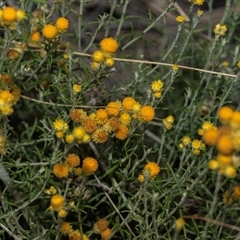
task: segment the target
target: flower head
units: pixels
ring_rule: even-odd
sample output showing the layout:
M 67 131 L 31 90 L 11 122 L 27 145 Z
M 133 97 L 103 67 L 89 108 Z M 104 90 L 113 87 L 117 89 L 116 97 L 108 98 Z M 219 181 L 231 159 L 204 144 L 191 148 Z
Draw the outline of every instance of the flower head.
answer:
M 106 107 L 106 109 L 109 115 L 112 116 L 118 116 L 120 112 L 121 106 L 122 106 L 121 102 L 117 101 L 113 101 L 115 102 L 109 102 Z
M 108 228 L 108 221 L 106 219 L 102 218 L 103 219 L 100 219 L 94 224 L 93 229 L 95 233 L 100 233 L 106 229 Z
M 57 34 L 57 29 L 54 25 L 50 24 L 48 24 L 44 26 L 42 30 L 43 36 L 46 37 L 46 38 L 51 40 L 55 38 Z
M 65 198 L 61 195 L 57 194 L 53 196 L 52 197 L 50 203 L 51 209 L 54 211 L 59 211 L 64 207 L 65 203 Z
M 186 19 L 185 16 L 180 15 L 176 17 L 176 21 L 179 23 L 183 23 Z
M 104 38 L 100 43 L 100 47 L 102 51 L 108 53 L 113 54 L 117 51 L 118 47 L 118 43 L 113 38 L 109 37 L 110 38 Z
M 30 40 L 34 42 L 39 42 L 41 38 L 41 36 L 40 32 L 36 31 L 32 32 L 30 36 Z
M 17 17 L 17 11 L 13 8 L 9 6 L 10 7 L 5 7 L 2 11 L 2 21 L 4 22 L 8 22 L 8 23 L 16 21 Z
M 228 123 L 232 117 L 234 110 L 231 108 L 227 106 L 224 106 L 220 108 L 218 112 L 218 116 L 221 122 L 224 123 Z
M 81 85 L 75 84 L 73 86 L 73 92 L 74 94 L 78 94 L 81 90 Z
M 105 123 L 108 119 L 108 111 L 105 109 L 98 109 L 96 112 L 96 119 L 97 123 L 101 125 Z
M 131 120 L 131 115 L 130 117 L 129 113 L 126 112 L 122 113 L 119 117 L 120 123 L 127 126 L 128 125 L 130 124 Z
M 134 99 L 131 97 L 125 97 L 122 101 L 122 105 L 124 109 L 128 111 L 132 110 L 132 108 L 136 102 L 135 99 Z
M 98 164 L 97 160 L 91 157 L 88 157 L 83 160 L 82 168 L 85 174 L 86 173 L 88 175 L 92 174 L 96 172 L 98 168 Z
M 109 57 L 107 58 L 106 58 L 104 63 L 106 67 L 112 67 L 113 66 L 115 62 L 113 58 Z
M 82 109 L 74 109 L 72 110 L 71 110 L 70 114 L 70 118 L 75 122 L 80 123 L 85 119 L 87 115 L 86 111 L 85 111 Z
M 85 132 L 85 131 L 83 127 L 81 126 L 76 126 L 78 127 L 74 127 L 72 131 L 72 133 L 75 139 L 78 140 L 82 140 L 83 136 L 84 138 Z
M 56 25 L 57 29 L 59 32 L 63 32 L 67 30 L 69 23 L 68 19 L 65 18 L 65 17 L 62 17 L 58 18 L 55 25 Z
M 16 11 L 16 15 L 17 13 L 16 17 L 16 21 L 18 22 L 22 21 L 25 17 L 25 12 L 22 10 L 20 9 Z
M 177 231 L 180 231 L 183 227 L 185 223 L 185 222 L 183 218 L 178 218 L 175 222 L 175 227 Z
M 156 164 L 158 163 L 153 162 L 149 162 L 145 165 L 144 170 L 148 172 L 150 177 L 153 178 L 157 176 L 160 171 L 160 167 Z
M 67 222 L 62 222 L 60 227 L 60 231 L 65 235 L 69 235 L 73 230 L 72 231 L 72 226 Z
M 171 115 L 170 114 L 167 118 L 163 119 L 163 123 L 167 130 L 170 130 L 172 127 L 173 121 L 174 123 L 174 117 Z
M 101 230 L 101 234 L 100 232 L 102 240 L 106 240 L 110 239 L 110 237 L 112 233 L 111 229 L 109 228 L 106 229 L 102 231 Z
M 96 121 L 93 119 L 89 117 L 86 117 L 84 121 L 83 120 L 83 125 L 82 125 L 84 128 L 87 134 L 88 133 L 92 133 L 96 130 L 97 126 Z
M 121 140 L 123 140 L 127 138 L 129 134 L 129 130 L 127 126 L 121 124 L 115 131 L 114 134 L 115 132 L 115 137 Z
M 139 114 L 139 116 L 140 120 L 144 122 L 148 122 L 152 120 L 154 118 L 155 114 L 155 110 L 150 106 L 144 106 L 140 109 Z
M 77 167 L 80 163 L 80 159 L 78 155 L 74 154 L 68 154 L 66 158 L 66 164 L 67 164 L 71 167 Z
M 69 169 L 68 167 L 58 163 L 54 165 L 53 168 L 53 172 L 56 177 L 61 178 L 67 177 L 69 173 Z
M 158 92 L 162 91 L 162 89 L 164 85 L 164 83 L 160 80 L 156 80 L 152 82 L 151 86 L 151 90 L 154 92 Z
M 108 140 L 109 136 L 109 133 L 104 129 L 100 128 L 96 130 L 92 135 L 92 140 L 97 143 L 104 143 Z
M 94 62 L 101 63 L 104 61 L 105 57 L 103 52 L 99 50 L 95 51 L 92 55 L 92 59 Z
M 54 130 L 58 132 L 58 131 L 62 131 L 64 132 L 68 129 L 68 125 L 64 120 L 60 119 L 56 119 L 53 123 L 53 126 Z

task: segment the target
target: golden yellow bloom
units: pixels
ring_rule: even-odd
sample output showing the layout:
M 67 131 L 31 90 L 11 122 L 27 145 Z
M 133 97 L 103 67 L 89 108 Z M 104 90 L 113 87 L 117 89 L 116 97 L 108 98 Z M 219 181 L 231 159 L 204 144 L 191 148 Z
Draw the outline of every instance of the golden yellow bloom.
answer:
M 73 109 L 72 111 L 71 109 L 70 116 L 70 117 L 74 122 L 79 123 L 83 122 L 85 119 L 87 115 L 86 111 L 85 111 L 82 109 Z
M 95 233 L 99 233 L 99 234 L 103 231 L 108 228 L 108 221 L 106 219 L 102 218 L 103 219 L 100 219 L 94 224 L 93 229 Z
M 184 226 L 185 222 L 183 218 L 178 218 L 175 222 L 175 227 L 177 231 L 180 231 Z
M 213 170 L 217 170 L 219 167 L 219 162 L 217 160 L 213 159 L 211 159 L 210 161 L 209 159 L 208 165 L 209 169 Z
M 102 63 L 104 61 L 105 57 L 103 52 L 99 50 L 95 51 L 92 55 L 92 58 L 93 62 Z
M 50 203 L 51 209 L 54 211 L 59 211 L 64 207 L 65 203 L 65 198 L 61 195 L 57 194 L 53 196 L 52 197 Z
M 136 103 L 135 99 L 134 99 L 131 97 L 125 97 L 122 101 L 122 105 L 124 109 L 128 111 L 132 110 L 133 105 Z
M 108 111 L 105 109 L 98 109 L 96 112 L 96 119 L 97 123 L 101 125 L 105 123 L 108 119 Z
M 234 112 L 235 111 L 231 108 L 227 106 L 224 106 L 220 108 L 218 112 L 218 117 L 219 117 L 221 122 L 224 123 L 228 123 L 232 117 L 232 116 Z
M 51 195 L 55 195 L 57 193 L 57 189 L 53 186 L 49 186 L 51 187 L 45 191 L 45 193 Z
M 156 98 L 161 98 L 162 94 L 162 92 L 153 92 L 153 96 Z
M 93 133 L 96 129 L 97 127 L 96 120 L 89 117 L 86 117 L 86 118 L 83 122 L 82 126 L 84 127 L 86 133 Z
M 61 178 L 67 177 L 69 173 L 69 169 L 68 167 L 58 163 L 54 165 L 53 168 L 53 172 L 56 177 Z
M 183 23 L 186 19 L 184 16 L 180 15 L 177 17 L 176 16 L 176 21 L 179 23 Z
M 22 10 L 20 9 L 16 11 L 16 21 L 20 22 L 21 21 L 25 18 L 25 12 Z
M 110 38 L 104 38 L 100 43 L 100 47 L 102 51 L 108 53 L 113 54 L 117 51 L 118 47 L 118 43 L 113 38 L 109 37 Z
M 30 36 L 30 40 L 35 42 L 39 42 L 41 38 L 41 36 L 40 32 L 36 31 L 34 32 L 32 32 Z
M 158 163 L 153 162 L 149 162 L 145 165 L 144 170 L 149 172 L 149 176 L 152 178 L 156 177 L 159 173 L 160 171 L 160 167 L 156 164 Z
M 55 133 L 56 137 L 61 139 L 62 138 L 64 137 L 65 132 L 63 131 L 56 131 Z
M 173 72 L 174 71 L 178 71 L 179 68 L 177 64 L 174 64 L 172 67 Z
M 153 92 L 157 92 L 162 91 L 162 89 L 164 85 L 164 83 L 160 80 L 156 80 L 154 81 L 153 81 L 151 85 L 151 89 Z
M 234 167 L 230 165 L 231 166 L 227 166 L 224 170 L 224 175 L 229 178 L 233 178 L 237 175 L 237 171 L 235 167 L 234 169 Z
M 109 228 L 108 228 L 104 230 L 100 233 L 102 240 L 106 240 L 110 239 L 110 237 L 112 233 L 111 229 Z
M 68 125 L 64 120 L 60 119 L 56 119 L 53 123 L 53 126 L 54 130 L 58 132 L 58 131 L 62 131 L 64 132 L 68 129 Z
M 17 12 L 14 8 L 10 7 L 5 7 L 2 11 L 2 21 L 7 22 L 12 22 L 16 21 L 17 17 Z
M 200 18 L 202 16 L 204 12 L 202 10 L 198 9 L 197 14 Z
M 60 209 L 58 212 L 58 216 L 62 218 L 66 217 L 67 215 L 67 211 L 64 209 Z
M 66 164 L 67 164 L 71 167 L 77 167 L 80 163 L 80 159 L 78 155 L 74 154 L 68 154 L 66 158 Z
M 174 121 L 174 117 L 171 115 L 168 116 L 168 117 L 162 120 L 163 123 L 166 128 L 166 129 L 170 130 L 172 127 L 172 125 Z
M 74 134 L 67 134 L 65 137 L 65 142 L 69 144 L 73 143 L 75 139 L 73 135 Z
M 217 24 L 214 28 L 213 30 L 216 36 L 216 38 L 219 38 L 220 36 L 224 36 L 227 30 L 227 27 L 225 25 Z
M 189 0 L 195 5 L 202 5 L 204 2 L 204 0 Z
M 69 23 L 68 19 L 65 18 L 65 17 L 61 17 L 57 19 L 56 24 L 57 29 L 59 32 L 63 32 L 67 30 Z
M 72 133 L 75 139 L 78 140 L 82 140 L 83 136 L 84 138 L 85 132 L 85 131 L 83 127 L 81 126 L 77 126 L 79 127 L 74 127 L 72 131 Z
M 128 125 L 131 123 L 131 116 L 127 113 L 126 112 L 122 113 L 119 117 L 120 123 L 127 126 Z
M 227 135 L 223 135 L 218 138 L 216 146 L 218 151 L 222 154 L 227 155 L 232 153 L 234 149 L 232 140 L 231 136 Z
M 105 127 L 108 129 L 109 129 L 110 133 L 112 131 L 114 131 L 119 127 L 120 123 L 119 119 L 116 117 L 111 117 L 106 123 L 104 126 Z
M 89 175 L 94 173 L 96 172 L 98 168 L 98 164 L 97 160 L 91 157 L 88 157 L 83 160 L 82 168 L 84 172 L 84 173 Z
M 46 38 L 51 40 L 55 38 L 57 34 L 57 29 L 54 25 L 50 24 L 48 24 L 44 26 L 42 30 L 43 36 L 46 37 Z
M 79 176 L 83 174 L 83 169 L 80 167 L 76 167 L 78 168 L 74 168 L 74 174 L 77 176 Z
M 115 131 L 115 137 L 121 140 L 123 140 L 127 138 L 129 134 L 129 130 L 127 126 L 123 125 L 119 125 L 119 126 Z
M 143 174 L 139 174 L 138 179 L 139 182 L 142 183 L 145 181 L 145 178 Z
M 183 146 L 187 146 L 190 145 L 191 142 L 191 138 L 189 136 L 185 136 L 183 137 L 181 143 L 182 141 Z
M 72 226 L 67 222 L 62 222 L 60 227 L 60 231 L 65 235 L 69 235 L 73 230 L 72 231 Z
M 218 129 L 217 129 L 211 128 L 213 129 L 206 130 L 203 134 L 203 139 L 205 143 L 211 146 L 217 145 L 216 144 L 219 136 L 219 132 Z
M 78 94 L 81 90 L 81 86 L 77 84 L 74 84 L 73 87 L 73 92 L 74 94 Z
M 12 102 L 14 98 L 14 96 L 7 90 L 2 90 L 4 91 L 0 92 L 0 100 L 4 101 L 3 102 L 8 104 Z
M 232 196 L 234 200 L 239 200 L 240 198 L 240 186 L 236 186 L 233 188 L 233 192 L 231 196 Z
M 109 133 L 105 130 L 100 128 L 96 130 L 92 135 L 92 140 L 97 143 L 104 143 L 108 140 L 109 136 Z
M 93 71 L 97 71 L 100 67 L 100 63 L 94 61 L 94 62 L 91 63 L 91 68 Z
M 106 62 L 104 62 L 106 67 L 112 67 L 113 66 L 115 62 L 113 58 L 106 58 L 105 61 Z
M 150 106 L 144 106 L 140 109 L 139 114 L 140 120 L 144 122 L 148 122 L 152 120 L 153 120 L 153 119 L 155 115 L 155 110 Z
M 106 109 L 109 115 L 112 116 L 118 116 L 119 112 L 120 114 L 121 106 L 122 106 L 121 102 L 117 101 L 113 101 L 115 102 L 109 102 L 106 107 Z

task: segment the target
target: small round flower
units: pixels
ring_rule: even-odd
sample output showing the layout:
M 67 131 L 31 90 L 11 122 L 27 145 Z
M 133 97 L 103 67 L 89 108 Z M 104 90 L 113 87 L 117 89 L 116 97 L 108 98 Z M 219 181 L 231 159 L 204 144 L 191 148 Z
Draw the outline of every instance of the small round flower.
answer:
M 63 32 L 67 30 L 69 23 L 68 19 L 65 18 L 65 17 L 61 17 L 57 19 L 56 24 L 57 29 L 59 32 Z
M 156 98 L 161 98 L 162 94 L 161 90 L 160 92 L 153 92 L 153 96 Z
M 41 36 L 40 32 L 36 31 L 34 32 L 32 32 L 30 36 L 30 40 L 34 42 L 39 42 L 41 38 Z
M 205 143 L 211 146 L 212 146 L 216 145 L 219 135 L 219 131 L 216 129 L 210 129 L 206 131 L 203 134 L 203 139 Z
M 109 228 L 108 228 L 104 230 L 100 233 L 102 240 L 106 240 L 110 239 L 110 237 L 112 233 L 111 229 Z
M 177 231 L 180 231 L 184 226 L 185 222 L 183 218 L 178 218 L 175 222 L 175 227 Z
M 139 182 L 142 183 L 146 180 L 145 179 L 144 174 L 139 174 L 138 179 Z
M 213 170 L 217 170 L 219 167 L 219 162 L 217 160 L 213 159 L 211 159 L 210 161 L 209 159 L 208 165 L 209 169 Z
M 104 63 L 106 67 L 112 67 L 113 66 L 115 62 L 113 58 L 106 58 L 106 59 Z
M 233 151 L 233 143 L 231 137 L 227 135 L 222 135 L 224 136 L 220 136 L 218 140 L 216 145 L 217 149 L 219 152 L 220 153 L 226 155 L 231 154 Z
M 93 229 L 95 233 L 99 233 L 99 234 L 103 231 L 108 228 L 108 222 L 107 220 L 103 218 L 104 219 L 100 219 L 94 224 Z
M 103 52 L 99 50 L 95 51 L 92 55 L 92 58 L 93 62 L 102 63 L 104 61 L 105 57 Z
M 131 123 L 131 116 L 126 112 L 122 113 L 119 117 L 120 123 L 127 126 Z
M 66 217 L 67 215 L 67 211 L 64 209 L 62 209 L 58 211 L 58 216 L 62 218 Z
M 141 121 L 145 122 L 149 122 L 150 121 L 154 118 L 155 114 L 155 110 L 150 106 L 144 106 L 140 109 L 139 114 L 139 116 L 141 120 Z
M 172 128 L 172 125 L 174 121 L 174 117 L 170 115 L 168 117 L 162 120 L 163 123 L 166 129 L 169 130 Z
M 106 109 L 109 115 L 112 116 L 118 116 L 120 112 L 122 104 L 120 103 L 122 102 L 116 101 L 112 102 L 109 102 L 106 107 Z
M 233 178 L 237 175 L 237 171 L 236 170 L 233 166 L 229 165 L 231 166 L 227 166 L 224 170 L 224 175 L 229 178 Z
M 98 168 L 98 164 L 97 160 L 91 157 L 88 157 L 83 160 L 82 168 L 84 172 L 85 173 L 89 175 L 94 173 L 96 172 Z
M 78 155 L 74 154 L 68 154 L 66 158 L 66 164 L 67 164 L 71 167 L 77 167 L 80 163 L 80 159 Z
M 46 38 L 51 40 L 55 38 L 57 34 L 57 29 L 54 25 L 50 24 L 48 24 L 44 26 L 42 30 L 43 36 L 46 37 Z
M 204 1 L 205 0 L 192 0 L 192 3 L 195 5 L 200 5 L 198 6 L 203 5 Z
M 232 155 L 228 155 L 218 154 L 217 156 L 217 160 L 219 164 L 224 165 L 230 165 L 232 162 Z
M 73 143 L 75 139 L 73 134 L 69 134 L 65 136 L 65 142 L 69 144 Z
M 144 170 L 149 172 L 149 176 L 152 178 L 156 177 L 159 173 L 160 171 L 160 167 L 156 164 L 158 163 L 153 162 L 149 162 L 145 165 Z
M 79 176 L 83 174 L 83 169 L 79 167 L 75 168 L 74 169 L 74 174 L 77 176 Z
M 115 137 L 121 140 L 123 140 L 127 138 L 129 134 L 129 130 L 127 126 L 123 125 L 119 125 L 119 127 L 115 130 L 114 134 L 115 132 Z
M 106 123 L 104 126 L 108 127 L 106 128 L 109 129 L 110 133 L 112 131 L 114 131 L 120 126 L 120 122 L 118 118 L 116 117 L 111 117 Z
M 94 61 L 94 62 L 91 63 L 91 68 L 93 71 L 97 71 L 100 67 L 100 63 Z
M 185 22 L 186 19 L 185 16 L 180 15 L 176 17 L 176 21 L 179 23 L 181 23 Z
M 151 89 L 153 92 L 157 92 L 161 91 L 164 85 L 164 83 L 160 80 L 157 80 L 153 81 L 151 85 Z
M 5 91 L 0 92 L 0 100 L 4 101 L 6 103 L 11 103 L 13 101 L 14 97 L 8 90 L 3 90 Z
M 52 197 L 50 201 L 50 205 L 53 211 L 58 211 L 62 209 L 64 207 L 65 203 L 65 198 L 61 195 L 57 194 L 53 196 Z
M 232 117 L 234 110 L 231 108 L 227 106 L 223 106 L 225 107 L 220 108 L 218 112 L 218 116 L 222 122 L 223 123 L 228 123 Z
M 69 173 L 69 169 L 68 167 L 58 163 L 54 165 L 53 168 L 53 172 L 56 177 L 61 178 L 67 177 Z
M 25 12 L 22 10 L 20 9 L 16 11 L 16 21 L 20 22 L 21 21 L 25 18 Z
M 189 136 L 185 136 L 181 139 L 183 140 L 181 141 L 184 146 L 186 146 L 190 145 L 191 141 L 191 138 Z
M 57 119 L 53 122 L 53 126 L 54 130 L 58 132 L 61 131 L 65 132 L 68 128 L 68 124 L 64 121 L 61 119 Z
M 230 124 L 232 128 L 236 129 L 240 128 L 240 112 L 238 111 L 234 111 L 230 120 Z
M 232 196 L 234 200 L 239 200 L 240 198 L 240 186 L 236 186 L 233 188 L 233 192 L 231 196 Z
M 92 135 L 92 140 L 97 143 L 104 143 L 108 140 L 109 136 L 109 133 L 105 130 L 100 128 L 96 130 Z
M 109 37 L 110 38 L 104 38 L 100 43 L 100 47 L 103 52 L 114 54 L 117 51 L 118 47 L 118 43 L 113 38 Z
M 89 134 L 85 134 L 82 139 L 82 141 L 81 139 L 82 143 L 89 143 L 91 140 L 91 136 Z
M 67 222 L 62 222 L 60 227 L 60 231 L 65 235 L 69 235 L 73 230 L 72 231 L 72 226 Z
M 92 133 L 96 130 L 97 126 L 96 121 L 93 119 L 89 117 L 86 117 L 86 118 L 83 122 L 82 126 L 84 127 L 86 133 Z
M 105 123 L 108 119 L 108 113 L 106 109 L 98 109 L 96 112 L 96 119 L 97 123 L 101 125 Z
M 73 87 L 73 92 L 74 94 L 78 94 L 81 90 L 81 86 L 77 84 L 74 84 Z
M 177 64 L 174 64 L 172 67 L 173 72 L 174 71 L 178 71 L 179 68 Z
M 82 109 L 72 109 L 70 113 L 70 117 L 73 121 L 77 123 L 81 123 L 86 117 L 87 115 L 86 111 L 85 111 Z
M 17 12 L 14 8 L 10 7 L 5 7 L 2 11 L 2 21 L 11 22 L 17 21 L 16 20 L 17 16 Z
M 134 99 L 131 97 L 125 97 L 122 101 L 122 105 L 124 109 L 128 111 L 132 110 L 132 108 L 136 102 L 135 99 Z
M 81 126 L 77 126 L 79 127 L 74 127 L 72 131 L 72 133 L 75 139 L 78 140 L 82 140 L 83 136 L 84 138 L 85 132 L 85 131 L 83 127 Z

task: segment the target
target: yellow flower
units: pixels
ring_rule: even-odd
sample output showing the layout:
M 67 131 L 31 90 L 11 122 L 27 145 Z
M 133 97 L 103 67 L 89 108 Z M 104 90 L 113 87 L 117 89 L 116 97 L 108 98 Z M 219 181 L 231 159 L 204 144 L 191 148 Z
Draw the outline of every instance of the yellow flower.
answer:
M 238 68 L 240 68 L 240 59 L 237 64 Z
M 208 165 L 209 169 L 213 170 L 217 170 L 219 167 L 219 162 L 217 160 L 213 159 L 211 159 L 210 161 L 209 159 Z
M 110 239 L 110 237 L 112 233 L 111 229 L 109 228 L 108 228 L 104 230 L 100 233 L 102 240 L 106 240 Z
M 60 227 L 60 231 L 65 235 L 69 235 L 73 230 L 72 231 L 72 226 L 67 222 L 62 222 Z
M 67 164 L 71 167 L 77 167 L 80 163 L 80 159 L 78 155 L 74 154 L 68 154 L 66 158 L 66 164 Z
M 75 139 L 80 140 L 82 140 L 83 136 L 84 138 L 85 132 L 85 131 L 83 127 L 81 126 L 77 126 L 79 127 L 74 127 L 73 131 L 72 132 L 73 135 Z
M 74 84 L 73 87 L 73 93 L 76 94 L 80 92 L 81 90 L 81 86 L 77 84 Z
M 218 117 L 219 117 L 221 122 L 224 123 L 228 123 L 232 117 L 232 116 L 234 112 L 235 111 L 231 108 L 227 106 L 224 106 L 220 108 L 218 112 Z
M 14 96 L 7 90 L 3 90 L 5 91 L 0 92 L 0 100 L 5 101 L 3 102 L 9 104 L 10 103 L 14 100 Z
M 217 145 L 216 144 L 219 136 L 219 132 L 218 129 L 212 128 L 213 129 L 206 130 L 203 134 L 203 139 L 205 143 L 211 146 Z
M 111 117 L 106 123 L 104 126 L 105 127 L 108 129 L 109 129 L 110 133 L 112 131 L 114 131 L 119 127 L 120 123 L 119 119 L 116 117 Z
M 65 17 L 61 17 L 57 19 L 56 24 L 57 29 L 59 32 L 63 32 L 67 30 L 69 23 L 68 19 L 65 18 Z
M 106 58 L 105 62 L 104 62 L 106 67 L 112 67 L 113 66 L 115 62 L 113 58 Z
M 67 216 L 67 211 L 65 209 L 61 209 L 60 211 L 59 209 L 58 216 L 62 218 L 63 218 Z
M 105 130 L 100 128 L 96 130 L 92 135 L 92 140 L 97 143 L 104 143 L 108 140 L 109 136 L 109 133 Z
M 53 168 L 53 172 L 56 177 L 61 178 L 67 177 L 69 173 L 69 169 L 68 167 L 58 163 L 54 165 Z
M 202 10 L 198 9 L 197 14 L 200 18 L 202 16 L 204 12 Z
M 191 138 L 189 136 L 185 136 L 183 137 L 181 143 L 182 141 L 183 146 L 187 146 L 190 145 L 191 142 Z
M 234 200 L 239 200 L 240 198 L 240 186 L 236 186 L 233 188 L 233 192 L 231 196 L 232 196 Z
M 153 120 L 153 119 L 155 115 L 155 110 L 150 106 L 144 106 L 140 109 L 139 114 L 140 120 L 144 122 L 148 122 L 152 120 Z
M 175 222 L 175 227 L 177 231 L 180 231 L 184 226 L 185 222 L 183 218 L 178 218 Z
M 154 92 L 153 95 L 155 98 L 161 98 L 162 94 L 161 90 L 160 92 Z
M 71 109 L 70 116 L 70 117 L 74 122 L 79 123 L 83 122 L 85 119 L 87 115 L 86 111 L 85 111 L 82 109 L 73 109 L 72 111 Z
M 75 139 L 73 135 L 74 134 L 69 134 L 65 136 L 65 142 L 69 144 L 73 143 Z
M 149 176 L 152 178 L 156 177 L 159 173 L 160 171 L 160 167 L 156 164 L 158 163 L 153 162 L 149 162 L 145 165 L 144 170 L 148 172 L 149 172 Z
M 41 36 L 40 32 L 36 31 L 34 32 L 32 32 L 30 36 L 30 40 L 35 42 L 39 42 L 41 38 Z
M 177 64 L 174 64 L 172 67 L 173 72 L 174 71 L 178 71 L 179 68 Z
M 164 85 L 164 83 L 160 80 L 157 80 L 153 81 L 151 85 L 151 89 L 153 92 L 157 92 L 161 91 Z
M 54 25 L 50 24 L 48 24 L 44 26 L 42 30 L 43 36 L 50 40 L 55 38 L 57 34 L 57 29 Z
M 168 116 L 168 117 L 162 120 L 164 125 L 168 131 L 169 130 L 172 128 L 172 125 L 174 121 L 174 117 L 171 115 Z
M 129 128 L 128 130 L 127 126 L 123 125 L 119 125 L 119 127 L 115 130 L 114 134 L 115 132 L 115 137 L 121 140 L 123 140 L 127 138 L 129 134 Z
M 139 182 L 142 183 L 145 181 L 145 178 L 143 174 L 139 174 L 138 179 Z
M 61 131 L 65 132 L 68 128 L 68 124 L 64 121 L 61 119 L 56 119 L 53 123 L 53 127 L 55 130 L 56 131 Z
M 131 121 L 131 116 L 127 113 L 126 112 L 122 113 L 119 117 L 120 123 L 127 126 L 128 125 L 129 125 Z
M 237 175 L 237 171 L 235 167 L 234 169 L 234 167 L 230 165 L 228 166 L 224 169 L 224 172 L 223 172 L 225 176 L 229 178 L 233 178 Z
M 5 7 L 2 11 L 2 20 L 8 22 L 12 22 L 16 21 L 17 17 L 17 12 L 14 8 L 10 7 Z
M 57 194 L 53 196 L 52 197 L 50 201 L 50 206 L 53 211 L 59 211 L 64 207 L 65 203 L 65 198 L 61 195 Z
M 112 116 L 118 116 L 119 113 L 122 105 L 121 106 L 121 102 L 117 101 L 113 102 L 109 102 L 106 107 L 106 109 L 109 115 Z
M 176 16 L 176 21 L 179 23 L 183 23 L 186 19 L 184 16 L 180 15 L 177 17 Z
M 118 43 L 113 38 L 109 37 L 110 38 L 104 38 L 100 43 L 100 47 L 102 51 L 108 53 L 113 54 L 117 51 L 118 47 Z
M 202 5 L 204 2 L 204 0 L 189 0 L 195 5 Z
M 108 111 L 105 109 L 98 109 L 96 112 L 96 119 L 97 123 L 101 125 L 105 123 L 108 119 Z
M 98 50 L 96 51 L 92 54 L 92 58 L 93 62 L 102 63 L 103 62 L 105 57 L 104 58 L 104 53 L 102 51 Z
M 97 71 L 100 67 L 100 63 L 94 61 L 94 62 L 91 63 L 91 68 L 93 71 Z
M 218 24 L 214 27 L 213 31 L 215 34 L 217 39 L 218 38 L 221 36 L 224 36 L 227 30 L 227 27 L 224 25 Z
M 122 101 L 122 105 L 124 109 L 128 111 L 131 110 L 132 110 L 132 108 L 136 102 L 135 99 L 134 99 L 131 97 L 125 97 Z
M 16 17 L 16 21 L 20 22 L 21 21 L 25 18 L 25 12 L 22 10 L 20 9 L 16 11 L 16 15 L 17 13 Z
M 103 219 L 100 219 L 94 224 L 93 229 L 95 233 L 99 233 L 99 234 L 103 231 L 108 228 L 108 221 L 106 219 L 102 218 Z
M 98 168 L 98 164 L 97 160 L 91 157 L 88 157 L 83 160 L 82 168 L 84 172 L 85 173 L 89 175 L 94 173 L 96 172 Z

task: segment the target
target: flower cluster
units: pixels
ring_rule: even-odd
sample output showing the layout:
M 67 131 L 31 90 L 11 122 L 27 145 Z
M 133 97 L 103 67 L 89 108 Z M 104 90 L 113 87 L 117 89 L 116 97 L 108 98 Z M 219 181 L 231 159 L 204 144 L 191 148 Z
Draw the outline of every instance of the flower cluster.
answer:
M 100 234 L 102 239 L 105 240 L 110 239 L 110 237 L 112 233 L 111 229 L 108 226 L 108 222 L 107 220 L 103 218 L 104 219 L 100 219 L 94 224 L 93 228 L 94 232 Z
M 230 194 L 228 190 L 224 192 L 222 196 L 223 198 L 223 203 L 228 204 L 226 205 L 230 205 L 235 201 L 236 201 L 240 199 L 240 186 L 235 186 L 233 189 L 233 190 Z
M 43 36 L 50 40 L 54 40 L 58 35 L 67 30 L 69 23 L 69 22 L 65 17 L 62 17 L 58 18 L 55 24 L 56 25 L 50 24 L 48 24 L 43 27 L 42 32 Z
M 224 36 L 227 30 L 227 29 L 226 25 L 217 24 L 214 28 L 213 31 L 215 34 L 215 40 L 218 40 L 219 38 Z
M 143 173 L 139 174 L 138 179 L 139 182 L 144 182 L 145 180 L 145 178 L 147 175 L 150 179 L 154 179 L 159 173 L 160 172 L 160 168 L 157 163 L 153 162 L 148 162 L 144 167 Z
M 17 103 L 20 98 L 20 90 L 18 86 L 12 82 L 12 77 L 7 74 L 0 74 L 0 114 L 5 115 L 11 115 L 13 112 L 13 106 Z
M 156 80 L 152 82 L 151 86 L 151 90 L 153 94 L 156 98 L 160 98 L 162 95 L 163 88 L 164 84 L 161 80 Z
M 67 216 L 67 212 L 65 206 L 65 199 L 62 195 L 58 194 L 55 194 L 51 197 L 49 210 L 57 212 L 59 217 L 63 218 Z
M 205 143 L 211 146 L 215 146 L 218 152 L 218 154 L 215 159 L 211 159 L 209 162 L 209 168 L 213 170 L 218 170 L 222 174 L 228 177 L 235 177 L 239 166 L 240 161 L 240 157 L 235 153 L 240 150 L 240 111 L 234 111 L 231 107 L 225 106 L 218 110 L 218 117 L 223 125 L 217 128 L 211 128 L 207 130 L 203 133 L 203 139 Z
M 118 48 L 118 43 L 113 38 L 109 37 L 110 38 L 104 38 L 100 43 L 100 50 L 96 50 L 92 55 L 92 62 L 91 66 L 92 70 L 98 70 L 102 65 L 106 67 L 111 67 L 114 65 L 114 61 L 113 57 L 116 52 Z
M 82 162 L 82 167 L 80 167 L 80 159 L 78 155 L 74 154 L 68 154 L 65 159 L 64 164 L 58 163 L 53 166 L 53 173 L 56 177 L 61 178 L 67 178 L 70 173 L 74 173 L 76 175 L 81 175 L 83 174 L 88 175 L 93 174 L 97 171 L 98 167 L 98 163 L 97 160 L 91 157 L 86 157 Z
M 97 143 L 105 143 L 112 134 L 118 139 L 122 140 L 126 139 L 129 135 L 132 120 L 134 119 L 146 123 L 152 120 L 155 115 L 155 111 L 152 107 L 147 105 L 141 106 L 141 104 L 131 97 L 126 97 L 121 101 L 115 101 L 109 102 L 105 108 L 99 109 L 89 114 L 82 109 L 75 109 L 71 110 L 70 115 L 71 120 L 74 121 L 77 126 L 71 131 L 73 132 L 65 136 L 65 140 L 67 143 L 71 143 L 74 141 L 81 143 L 89 142 L 91 140 Z
M 0 25 L 2 26 L 6 26 L 10 28 L 10 29 L 14 29 L 16 28 L 16 24 L 21 21 L 25 18 L 25 12 L 22 10 L 21 9 L 17 10 L 12 7 L 9 6 L 2 9 L 0 9 Z
M 65 235 L 67 235 L 69 238 L 69 240 L 78 240 L 76 239 L 83 240 L 89 240 L 89 238 L 84 234 L 80 234 L 82 233 L 78 230 L 73 230 L 72 225 L 70 223 L 66 222 L 62 222 L 60 227 L 60 231 Z
M 55 135 L 59 138 L 63 138 L 64 136 L 64 135 L 68 129 L 69 127 L 67 123 L 68 122 L 63 121 L 65 120 L 60 119 L 56 119 L 53 123 L 53 127 L 55 131 Z
M 172 125 L 174 121 L 174 117 L 171 115 L 168 116 L 168 117 L 162 120 L 163 123 L 166 129 L 169 130 L 172 128 Z

